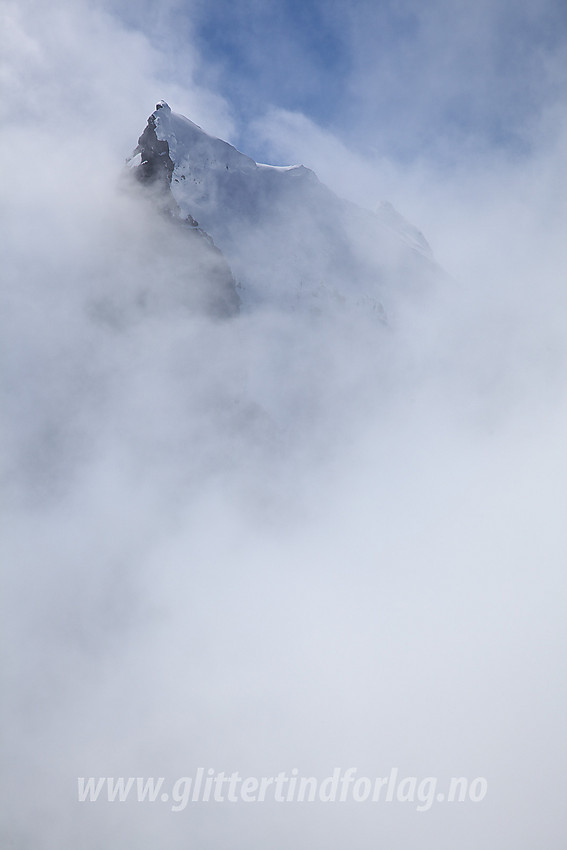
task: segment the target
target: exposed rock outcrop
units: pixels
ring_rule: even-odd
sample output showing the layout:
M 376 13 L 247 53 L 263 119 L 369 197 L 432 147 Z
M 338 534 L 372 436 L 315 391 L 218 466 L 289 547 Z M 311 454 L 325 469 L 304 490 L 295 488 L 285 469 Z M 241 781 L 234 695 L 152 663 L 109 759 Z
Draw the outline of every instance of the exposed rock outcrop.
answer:
M 147 125 L 138 140 L 138 144 L 127 161 L 131 173 L 142 188 L 144 197 L 150 201 L 158 213 L 170 220 L 170 227 L 186 235 L 186 248 L 187 276 L 187 286 L 193 291 L 187 293 L 186 302 L 197 308 L 200 304 L 205 311 L 217 316 L 227 317 L 239 312 L 240 302 L 232 272 L 222 253 L 214 243 L 210 235 L 204 231 L 190 214 L 183 215 L 170 189 L 174 165 L 170 155 L 168 142 L 157 138 L 155 113 L 149 116 Z M 164 101 L 156 104 L 156 110 L 170 108 Z M 177 266 L 180 256 L 175 256 Z M 175 241 L 179 251 L 179 239 Z

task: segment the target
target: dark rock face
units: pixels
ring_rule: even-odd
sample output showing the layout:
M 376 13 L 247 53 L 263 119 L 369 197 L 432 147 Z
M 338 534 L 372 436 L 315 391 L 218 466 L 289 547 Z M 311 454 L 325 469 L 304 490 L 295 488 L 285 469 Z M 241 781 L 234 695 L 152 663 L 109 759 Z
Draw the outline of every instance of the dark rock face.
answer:
M 148 119 L 148 123 L 138 141 L 138 145 L 134 151 L 133 156 L 140 153 L 142 161 L 135 171 L 137 179 L 142 183 L 150 184 L 162 182 L 169 187 L 174 169 L 174 164 L 169 155 L 169 146 L 167 141 L 158 140 L 155 129 L 155 119 L 153 113 Z
M 221 251 L 217 248 L 209 234 L 202 229 L 191 215 L 183 218 L 171 191 L 171 183 L 174 167 L 167 141 L 158 139 L 154 114 L 148 118 L 148 123 L 140 137 L 131 158 L 141 154 L 141 164 L 130 169 L 134 177 L 143 189 L 146 196 L 162 219 L 166 218 L 172 239 L 178 246 L 180 235 L 184 244 L 180 253 L 187 258 L 187 298 L 182 301 L 193 309 L 203 309 L 206 313 L 219 317 L 229 317 L 239 312 L 240 302 L 232 272 Z M 163 265 L 167 268 L 167 256 Z M 156 110 L 162 107 L 157 104 Z M 160 225 L 156 230 L 162 230 Z

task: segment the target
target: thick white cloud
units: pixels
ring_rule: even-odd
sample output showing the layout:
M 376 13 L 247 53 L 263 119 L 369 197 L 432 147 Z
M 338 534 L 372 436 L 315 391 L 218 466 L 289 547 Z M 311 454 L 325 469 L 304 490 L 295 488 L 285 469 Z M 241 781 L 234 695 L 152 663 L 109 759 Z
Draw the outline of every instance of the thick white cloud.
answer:
M 508 162 L 496 151 L 461 160 L 451 171 L 423 158 L 402 169 L 392 156 L 378 161 L 299 114 L 271 111 L 255 128 L 279 155 L 302 160 L 343 195 L 367 203 L 386 195 L 422 227 L 455 281 L 429 302 L 414 305 L 395 332 L 373 337 L 362 323 L 354 335 L 299 317 L 258 314 L 221 324 L 163 308 L 145 312 L 135 306 L 140 289 L 156 295 L 184 266 L 173 243 L 163 273 L 147 259 L 153 229 L 132 198 L 117 188 L 122 159 L 134 145 L 155 100 L 163 97 L 214 133 L 231 134 L 230 107 L 187 77 L 167 80 L 167 68 L 195 69 L 201 60 L 188 44 L 185 59 L 166 58 L 150 36 L 127 28 L 127 4 L 120 7 L 122 22 L 90 4 L 6 4 L 10 49 L 2 143 L 7 230 L 2 336 L 4 347 L 5 582 L 9 729 L 4 844 L 20 848 L 246 846 L 472 847 L 562 846 L 564 739 L 565 376 L 565 178 L 561 100 L 533 124 L 534 153 Z M 77 804 L 76 776 L 183 776 L 201 766 L 264 776 L 292 769 L 323 777 L 339 764 L 373 777 L 398 766 L 405 775 L 487 776 L 487 801 L 418 813 L 406 806 L 204 805 L 175 815 L 164 806 Z

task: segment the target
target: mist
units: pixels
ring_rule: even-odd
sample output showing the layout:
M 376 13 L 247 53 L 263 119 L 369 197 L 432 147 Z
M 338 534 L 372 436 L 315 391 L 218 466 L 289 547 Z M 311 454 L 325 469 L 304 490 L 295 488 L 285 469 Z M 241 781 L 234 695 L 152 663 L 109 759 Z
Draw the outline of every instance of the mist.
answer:
M 124 180 L 124 163 L 160 97 L 212 133 L 231 139 L 238 119 L 214 85 L 214 71 L 190 44 L 177 65 L 155 38 L 103 5 L 59 3 L 49 13 L 34 3 L 4 4 L 10 48 L 2 78 L 8 83 L 1 137 L 3 176 L 2 394 L 4 729 L 2 845 L 16 850 L 78 848 L 359 847 L 488 849 L 564 846 L 565 682 L 566 266 L 565 113 L 560 99 L 533 123 L 531 150 L 509 160 L 491 151 L 447 167 L 437 156 L 406 163 L 356 147 L 356 121 L 344 139 L 301 114 L 269 105 L 250 131 L 281 161 L 302 161 L 337 193 L 367 207 L 386 197 L 425 232 L 446 275 L 414 292 L 390 293 L 387 324 L 358 312 L 280 310 L 268 303 L 231 318 L 211 316 L 202 297 L 186 298 L 209 272 L 197 271 L 188 290 L 188 246 Z M 420 813 L 412 803 L 196 803 L 177 813 L 164 804 L 77 802 L 77 776 L 194 776 L 197 767 L 260 777 L 291 771 L 322 778 L 353 765 L 361 776 L 386 776 L 394 766 L 405 776 L 486 777 L 486 799 L 434 806 Z M 269 270 L 274 256 L 265 246 L 255 262 Z

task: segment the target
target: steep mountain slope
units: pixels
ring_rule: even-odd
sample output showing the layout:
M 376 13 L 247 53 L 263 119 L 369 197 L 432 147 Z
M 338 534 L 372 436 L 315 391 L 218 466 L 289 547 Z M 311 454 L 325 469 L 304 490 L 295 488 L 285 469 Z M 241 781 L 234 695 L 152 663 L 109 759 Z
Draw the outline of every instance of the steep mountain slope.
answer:
M 197 223 L 191 215 L 182 213 L 171 191 L 170 185 L 174 166 L 169 154 L 167 142 L 157 139 L 154 119 L 151 115 L 147 126 L 138 141 L 138 145 L 129 161 L 140 188 L 140 200 L 147 201 L 145 223 L 148 232 L 144 244 L 150 244 L 151 261 L 155 262 L 157 276 L 163 278 L 161 287 L 151 294 L 163 303 L 169 289 L 170 301 L 219 317 L 228 317 L 239 311 L 240 302 L 232 273 L 224 257 L 211 238 Z M 148 301 L 148 292 L 143 292 L 137 300 Z M 153 222 L 147 219 L 153 215 Z M 141 213 L 138 220 L 143 221 Z
M 340 198 L 320 182 L 313 172 L 301 165 L 280 167 L 258 164 L 226 142 L 209 135 L 190 120 L 173 112 L 164 100 L 157 105 L 130 161 L 144 181 L 157 181 L 169 187 L 180 217 L 196 224 L 196 218 L 227 259 L 238 280 L 243 309 L 258 305 L 288 309 L 358 309 L 374 311 L 379 318 L 390 312 L 399 293 L 421 286 L 439 274 L 428 245 L 419 231 L 407 223 L 388 203 L 381 206 L 374 214 Z

